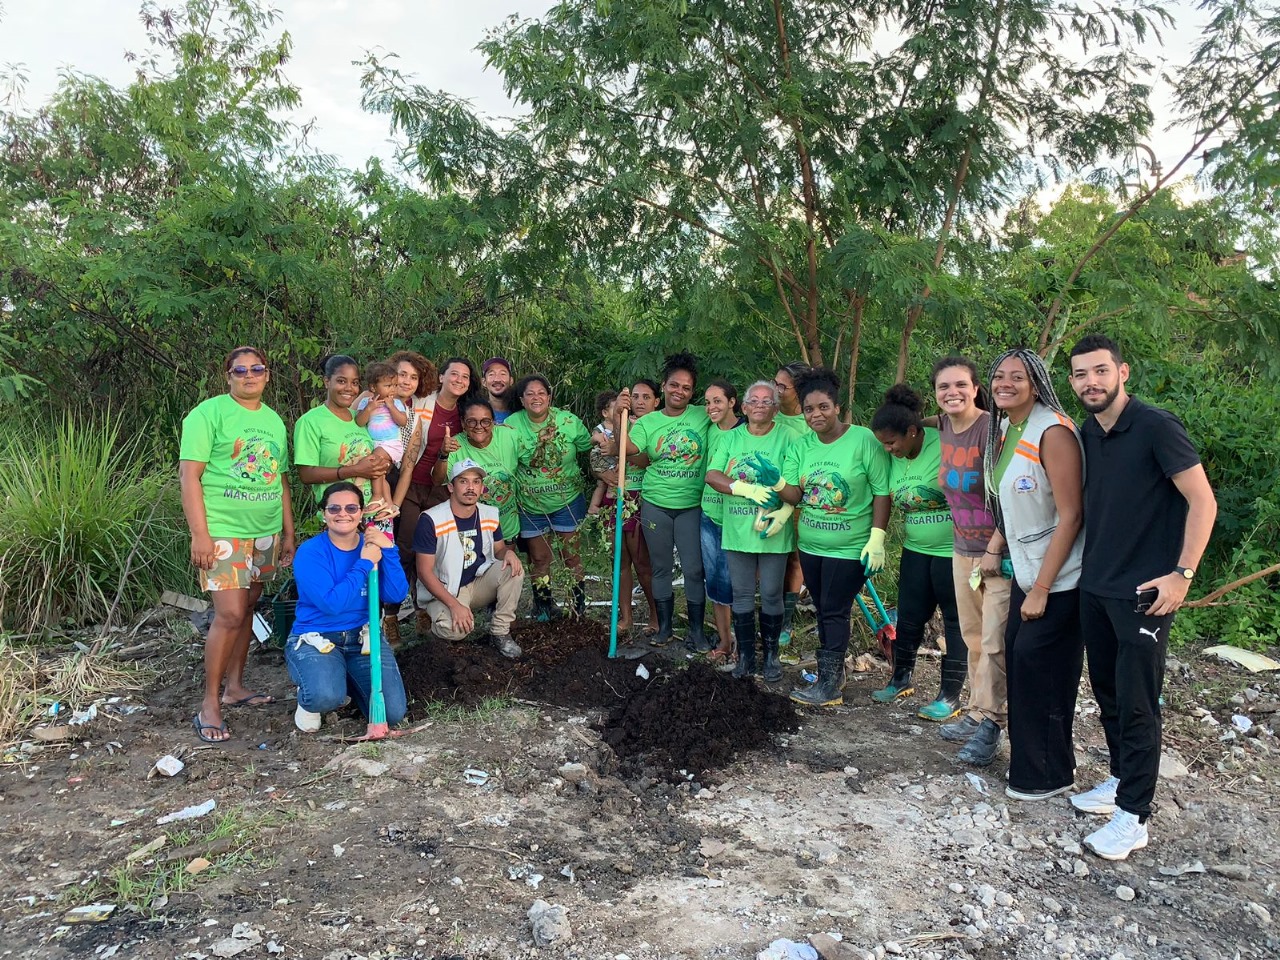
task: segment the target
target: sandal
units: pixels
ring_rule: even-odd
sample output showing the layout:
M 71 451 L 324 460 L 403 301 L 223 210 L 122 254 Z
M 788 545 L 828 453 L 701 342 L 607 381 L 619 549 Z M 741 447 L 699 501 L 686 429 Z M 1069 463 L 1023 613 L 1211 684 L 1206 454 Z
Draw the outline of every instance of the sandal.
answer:
M 225 744 L 231 739 L 225 720 L 218 725 L 204 723 L 199 710 L 192 718 L 192 724 L 199 739 L 205 743 L 218 744 Z M 222 737 L 212 737 L 207 735 L 205 731 L 218 731 L 226 735 Z

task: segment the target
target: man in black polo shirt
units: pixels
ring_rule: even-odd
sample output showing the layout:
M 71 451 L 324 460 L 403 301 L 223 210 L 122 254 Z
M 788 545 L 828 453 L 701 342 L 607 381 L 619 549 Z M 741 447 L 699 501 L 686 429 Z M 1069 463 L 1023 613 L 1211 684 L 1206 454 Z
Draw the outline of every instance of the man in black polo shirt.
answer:
M 1093 789 L 1070 799 L 1077 810 L 1113 816 L 1110 822 L 1084 839 L 1084 844 L 1103 859 L 1120 860 L 1148 844 L 1147 822 L 1157 782 L 1161 747 L 1160 697 L 1169 632 L 1209 538 L 1218 507 L 1197 453 L 1177 416 L 1126 395 L 1129 372 L 1114 341 L 1094 334 L 1081 340 L 1071 352 L 1071 383 L 1089 416 L 1082 429 L 1086 481 L 1084 497 L 1085 545 L 1081 578 L 1081 628 L 1085 638 L 1090 678 L 1108 744 L 1111 776 Z

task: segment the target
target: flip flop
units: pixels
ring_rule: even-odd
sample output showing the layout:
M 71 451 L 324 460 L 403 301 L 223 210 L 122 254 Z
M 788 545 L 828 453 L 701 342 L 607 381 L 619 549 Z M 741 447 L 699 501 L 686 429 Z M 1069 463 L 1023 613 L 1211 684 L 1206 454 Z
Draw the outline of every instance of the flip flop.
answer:
M 229 742 L 230 738 L 225 721 L 217 725 L 203 723 L 199 710 L 192 718 L 192 724 L 199 739 L 205 743 L 222 744 Z M 214 738 L 206 735 L 206 730 L 215 730 L 229 735 L 224 738 Z
M 233 701 L 224 701 L 224 706 L 238 707 L 239 706 L 251 706 L 267 705 L 276 702 L 274 697 L 266 693 L 260 692 L 256 692 L 239 700 Z

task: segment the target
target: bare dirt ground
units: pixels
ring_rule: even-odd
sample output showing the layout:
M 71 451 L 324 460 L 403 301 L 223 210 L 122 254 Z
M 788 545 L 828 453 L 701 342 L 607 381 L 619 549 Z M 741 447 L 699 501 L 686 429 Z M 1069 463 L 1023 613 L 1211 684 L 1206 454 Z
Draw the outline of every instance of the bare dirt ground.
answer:
M 1011 958 L 1246 958 L 1279 956 L 1277 742 L 1280 679 L 1182 651 L 1168 673 L 1166 755 L 1149 848 L 1118 864 L 1082 852 L 1080 841 L 1098 822 L 1074 813 L 1064 797 L 1029 806 L 1004 799 L 1005 756 L 981 772 L 959 767 L 934 726 L 913 716 L 936 684 L 936 667 L 924 665 L 914 699 L 888 708 L 871 703 L 867 693 L 884 681 L 885 665 L 850 677 L 842 708 L 794 712 L 780 697 L 795 681 L 793 669 L 776 692 L 689 665 L 682 650 L 646 657 L 647 679 L 636 675 L 637 663 L 603 658 L 603 627 L 525 627 L 526 660 L 514 664 L 478 647 L 411 646 L 400 655 L 420 731 L 392 742 L 347 744 L 294 731 L 292 694 L 278 649 L 255 651 L 249 677 L 279 698 L 271 705 L 228 712 L 235 739 L 223 747 L 199 744 L 189 725 L 200 667 L 198 642 L 179 620 L 134 654 L 160 671 L 152 688 L 100 712 L 78 740 L 10 748 L 1 772 L 0 956 L 30 958 L 420 958 L 754 958 L 774 941 L 831 932 L 822 957 Z M 1085 685 L 1076 728 L 1080 786 L 1106 776 L 1105 746 Z M 538 899 L 561 908 L 539 932 L 572 936 L 537 948 L 527 912 Z M 69 923 L 68 910 L 92 902 L 116 905 L 102 922 Z M 217 808 L 199 819 L 156 825 L 158 817 L 213 799 Z M 147 773 L 164 754 L 180 755 L 186 768 L 173 778 Z M 363 733 L 363 723 L 350 715 L 328 719 L 323 733 Z

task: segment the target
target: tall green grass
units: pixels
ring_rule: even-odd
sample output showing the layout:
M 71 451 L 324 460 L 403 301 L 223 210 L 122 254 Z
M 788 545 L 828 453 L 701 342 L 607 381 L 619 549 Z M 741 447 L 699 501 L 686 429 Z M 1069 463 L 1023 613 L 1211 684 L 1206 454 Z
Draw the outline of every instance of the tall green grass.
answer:
M 40 639 L 63 629 L 103 623 L 119 595 L 118 617 L 126 617 L 153 602 L 164 587 L 185 584 L 190 579 L 185 531 L 175 470 L 156 459 L 150 435 L 125 436 L 115 418 L 78 419 L 68 416 L 57 422 L 12 422 L 0 428 L 0 632 Z

